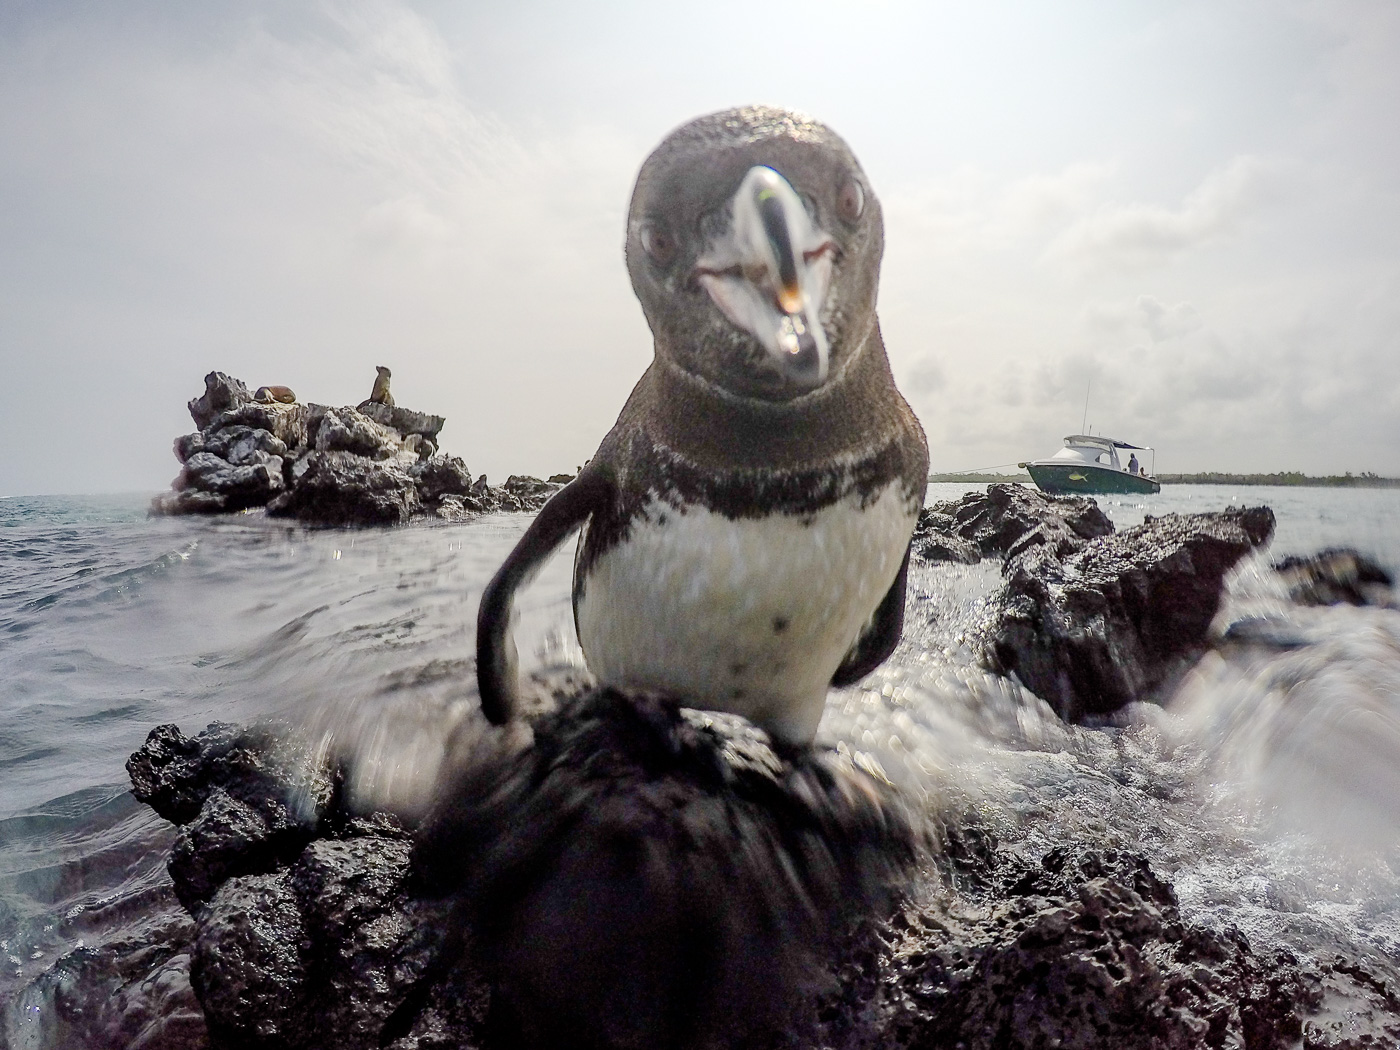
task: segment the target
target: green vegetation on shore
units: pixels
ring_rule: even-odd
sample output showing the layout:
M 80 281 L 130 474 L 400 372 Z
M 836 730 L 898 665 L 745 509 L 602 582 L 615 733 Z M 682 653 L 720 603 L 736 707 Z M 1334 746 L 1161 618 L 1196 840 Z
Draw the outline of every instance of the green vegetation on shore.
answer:
M 1320 487 L 1358 487 L 1391 488 L 1400 487 L 1400 478 L 1387 478 L 1368 472 L 1355 475 L 1309 476 L 1300 472 L 1281 472 L 1270 474 L 1237 474 L 1217 472 L 1188 474 L 1162 474 L 1155 476 L 1161 484 L 1203 484 Z M 1032 480 L 1028 474 L 974 473 L 944 473 L 929 475 L 928 483 L 988 484 L 1001 482 L 1030 484 Z
M 1163 484 L 1210 484 L 1333 487 L 1368 487 L 1383 488 L 1400 487 L 1400 479 L 1382 477 L 1366 471 L 1356 476 L 1349 472 L 1343 475 L 1319 476 L 1315 477 L 1292 471 L 1267 474 L 1238 474 L 1214 472 L 1187 474 L 1161 474 L 1156 477 Z

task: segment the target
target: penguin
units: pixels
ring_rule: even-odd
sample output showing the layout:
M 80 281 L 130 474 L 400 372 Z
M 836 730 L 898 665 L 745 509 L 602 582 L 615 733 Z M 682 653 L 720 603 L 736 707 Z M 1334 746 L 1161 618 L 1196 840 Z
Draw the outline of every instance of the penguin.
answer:
M 654 357 L 589 463 L 546 504 L 485 589 L 477 617 L 477 676 L 484 714 L 497 725 L 511 720 L 520 708 L 516 647 L 510 634 L 514 593 L 575 529 L 579 530 L 573 580 L 573 616 L 585 661 L 601 688 L 665 697 L 684 706 L 743 715 L 784 746 L 807 747 L 814 737 L 829 689 L 854 684 L 890 656 L 901 635 L 911 536 L 925 492 L 929 453 L 922 427 L 894 384 L 875 309 L 883 236 L 881 206 L 852 151 L 832 130 L 801 113 L 772 107 L 744 107 L 703 116 L 673 131 L 642 164 L 631 198 L 624 245 L 628 273 L 654 338 Z
M 384 366 L 376 366 L 377 373 L 368 402 L 381 404 L 391 407 L 395 405 L 390 389 L 391 370 Z

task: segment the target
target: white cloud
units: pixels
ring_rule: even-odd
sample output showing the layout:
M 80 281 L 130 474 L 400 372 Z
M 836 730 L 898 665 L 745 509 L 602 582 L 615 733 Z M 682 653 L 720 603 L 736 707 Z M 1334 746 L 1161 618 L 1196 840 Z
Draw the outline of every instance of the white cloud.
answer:
M 1238 156 L 1222 168 L 1209 174 L 1175 209 L 1153 204 L 1105 205 L 1067 228 L 1047 249 L 1048 260 L 1072 262 L 1087 269 L 1112 268 L 1141 269 L 1160 265 L 1204 244 L 1238 231 L 1244 218 L 1269 195 L 1272 166 L 1258 157 Z
M 1182 337 L 1201 328 L 1204 324 L 1199 313 L 1190 302 L 1181 302 L 1169 307 L 1153 296 L 1143 295 L 1136 301 L 1136 312 L 1142 325 L 1150 335 L 1154 344 Z

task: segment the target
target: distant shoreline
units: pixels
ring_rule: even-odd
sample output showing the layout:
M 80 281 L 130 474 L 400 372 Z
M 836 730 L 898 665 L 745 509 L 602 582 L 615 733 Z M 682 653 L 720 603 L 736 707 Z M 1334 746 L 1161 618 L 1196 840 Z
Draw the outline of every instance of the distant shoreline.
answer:
M 1320 487 L 1351 487 L 1384 488 L 1400 487 L 1400 479 L 1383 477 L 1367 472 L 1357 475 L 1350 474 L 1312 477 L 1298 472 L 1283 472 L 1271 474 L 1237 474 L 1208 472 L 1192 474 L 1161 474 L 1156 477 L 1163 484 L 1209 484 Z
M 1241 485 L 1314 487 L 1372 488 L 1400 488 L 1400 478 L 1386 478 L 1367 472 L 1356 475 L 1309 476 L 1298 472 L 1282 472 L 1270 474 L 1240 474 L 1207 472 L 1190 474 L 1162 474 L 1155 476 L 1161 484 Z M 929 475 L 928 483 L 990 484 L 995 483 L 1033 483 L 1028 474 L 951 473 Z

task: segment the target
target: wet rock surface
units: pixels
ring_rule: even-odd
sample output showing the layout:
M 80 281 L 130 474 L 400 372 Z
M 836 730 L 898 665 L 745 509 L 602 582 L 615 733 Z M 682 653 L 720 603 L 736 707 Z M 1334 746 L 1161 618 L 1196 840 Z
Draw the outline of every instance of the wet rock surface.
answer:
M 268 514 L 326 526 L 398 525 L 420 516 L 451 518 L 500 510 L 535 511 L 570 478 L 559 475 L 549 481 L 513 476 L 503 486 L 491 487 L 483 474 L 474 481 L 461 458 L 438 453 L 437 439 L 445 418 L 369 401 L 354 408 L 255 400 L 245 384 L 218 371 L 205 377 L 206 391 L 187 406 L 199 431 L 177 438 L 173 450 L 182 467 L 170 490 L 152 500 L 152 514 L 219 513 L 265 507 Z
M 161 901 L 143 918 L 71 951 L 59 959 L 29 991 L 40 1001 L 49 997 L 57 1023 L 53 1034 L 56 1045 L 94 1050 L 137 1050 L 202 1050 L 209 1045 L 204 1013 L 191 986 L 189 973 L 196 924 L 172 901 Z
M 1005 581 L 984 639 L 984 659 L 991 670 L 1014 675 L 1067 721 L 1108 714 L 1131 702 L 1149 699 L 1205 651 L 1211 622 L 1219 608 L 1226 574 L 1244 556 L 1270 539 L 1276 521 L 1266 506 L 1200 514 L 1148 517 L 1141 526 L 1078 544 L 1018 541 L 1002 570 Z
M 957 500 L 934 503 L 921 510 L 914 536 L 914 553 L 928 561 L 975 562 L 986 556 L 1012 557 L 1031 547 L 1045 545 L 1062 555 L 1080 547 L 1085 541 L 1112 534 L 1114 525 L 1091 497 L 1048 496 L 1033 488 L 1017 484 L 992 484 L 983 492 L 972 492 Z
M 189 997 L 198 995 L 210 1047 L 625 1047 L 1036 1048 L 1351 1048 L 1395 1045 L 1400 1015 L 1394 972 L 1341 954 L 1306 962 L 1281 949 L 1258 951 L 1234 927 L 1208 928 L 1183 921 L 1170 881 L 1137 852 L 1071 843 L 1035 855 L 998 843 L 973 812 L 950 815 L 938 833 L 917 830 L 894 792 L 841 755 L 779 755 L 744 721 L 586 692 L 536 720 L 532 733 L 469 733 L 442 784 L 443 803 L 416 828 L 387 813 L 353 815 L 341 803 L 335 772 L 275 734 L 216 725 L 193 739 L 161 726 L 130 762 L 136 789 L 168 816 L 241 828 L 250 822 L 210 816 L 238 798 L 257 813 L 296 813 L 309 836 L 298 851 L 270 852 L 263 833 L 251 834 L 242 863 L 228 838 L 197 871 L 229 873 L 218 880 L 170 868 L 194 919 L 126 955 L 120 980 L 134 987 L 181 986 L 164 1025 L 141 1043 L 123 1040 L 112 1010 L 90 1022 L 118 1036 L 91 1046 L 205 1046 Z M 112 970 L 95 964 L 69 983 L 109 989 Z
M 169 864 L 177 894 L 195 916 L 191 976 L 215 1046 L 311 1046 L 711 1046 L 767 1036 L 823 977 L 838 936 L 857 917 L 886 914 L 915 864 L 919 839 L 902 805 L 885 784 L 835 753 L 782 756 L 742 720 L 588 692 L 537 718 L 531 734 L 481 732 L 464 743 L 441 788 L 442 803 L 415 832 L 389 814 L 354 815 L 341 805 L 335 774 L 307 753 L 269 734 L 215 725 L 193 739 L 161 726 L 129 763 L 136 795 L 183 825 Z
M 1172 887 L 1138 854 L 1082 847 L 1057 848 L 1037 859 L 994 847 L 978 856 L 964 856 L 959 874 L 975 886 L 963 908 L 907 905 L 889 921 L 863 932 L 841 974 L 842 988 L 818 1007 L 817 1022 L 786 1043 L 844 1048 L 907 1047 L 988 1050 L 1004 1047 L 1149 1048 L 1247 1047 L 1251 1050 L 1277 1050 L 1296 1045 L 1306 1021 L 1323 1003 L 1318 976 L 1285 951 L 1260 954 L 1233 928 L 1214 931 L 1182 922 Z M 868 1019 L 865 1026 L 849 1024 L 852 1017 Z
M 1004 583 L 976 640 L 985 667 L 999 674 L 1012 674 L 1067 721 L 1109 715 L 1130 702 L 1150 700 L 1207 649 L 1209 626 L 1220 605 L 1226 575 L 1242 557 L 1268 541 L 1275 525 L 1272 511 L 1263 507 L 1190 515 L 1165 515 L 1119 534 L 1091 497 L 1049 497 L 1026 485 L 994 484 L 956 500 L 933 504 L 922 511 L 912 546 L 924 561 L 974 563 L 984 557 L 1001 556 Z M 1301 564 L 1285 563 L 1279 571 L 1293 574 L 1300 594 L 1335 594 L 1342 580 L 1370 580 L 1376 571 L 1355 560 L 1354 552 L 1326 552 Z
M 1290 556 L 1274 565 L 1274 570 L 1284 579 L 1291 600 L 1298 604 L 1315 606 L 1345 604 L 1395 607 L 1394 580 L 1390 573 L 1368 556 L 1352 548 L 1329 548 L 1309 557 Z

